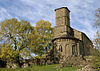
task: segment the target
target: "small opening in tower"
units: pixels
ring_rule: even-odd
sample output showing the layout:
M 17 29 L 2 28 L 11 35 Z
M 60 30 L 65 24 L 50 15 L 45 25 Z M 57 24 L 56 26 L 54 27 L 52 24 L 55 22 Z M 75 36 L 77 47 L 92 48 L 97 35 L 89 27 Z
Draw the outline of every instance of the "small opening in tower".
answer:
M 73 45 L 72 48 L 72 54 L 75 55 L 75 45 Z
M 62 50 L 62 46 L 60 44 L 60 52 L 64 51 Z

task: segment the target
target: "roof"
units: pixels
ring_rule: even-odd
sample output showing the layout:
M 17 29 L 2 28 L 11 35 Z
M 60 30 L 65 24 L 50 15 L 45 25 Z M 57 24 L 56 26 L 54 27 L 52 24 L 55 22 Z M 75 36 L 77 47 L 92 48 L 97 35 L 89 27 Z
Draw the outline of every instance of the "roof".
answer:
M 60 9 L 64 8 L 68 10 L 70 13 L 70 10 L 66 7 L 63 7 L 55 9 L 55 11 Z

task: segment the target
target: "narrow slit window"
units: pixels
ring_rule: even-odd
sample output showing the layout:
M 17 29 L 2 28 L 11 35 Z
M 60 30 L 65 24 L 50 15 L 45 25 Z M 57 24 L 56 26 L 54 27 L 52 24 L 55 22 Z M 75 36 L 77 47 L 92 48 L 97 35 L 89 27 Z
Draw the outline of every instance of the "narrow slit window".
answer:
M 61 44 L 60 47 L 60 52 L 64 51 L 63 50 Z

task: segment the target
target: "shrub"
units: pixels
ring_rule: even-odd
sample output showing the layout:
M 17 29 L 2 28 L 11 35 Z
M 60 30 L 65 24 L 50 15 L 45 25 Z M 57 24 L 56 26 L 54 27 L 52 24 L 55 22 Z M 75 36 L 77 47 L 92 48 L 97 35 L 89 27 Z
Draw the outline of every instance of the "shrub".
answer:
M 97 70 L 100 70 L 100 56 L 95 56 L 92 58 L 91 65 L 92 67 Z

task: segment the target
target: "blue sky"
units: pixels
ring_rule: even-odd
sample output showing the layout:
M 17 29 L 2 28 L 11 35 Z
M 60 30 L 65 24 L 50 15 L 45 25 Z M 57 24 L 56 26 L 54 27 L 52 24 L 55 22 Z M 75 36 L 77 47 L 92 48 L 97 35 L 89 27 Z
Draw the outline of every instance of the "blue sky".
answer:
M 31 25 L 35 26 L 35 23 L 40 20 L 42 19 L 48 21 L 50 21 L 52 24 L 52 26 L 55 26 L 55 13 L 54 9 L 62 7 L 68 7 L 71 12 L 70 15 L 71 21 L 70 19 L 71 23 L 71 26 L 76 29 L 85 33 L 86 33 L 87 36 L 89 36 L 89 38 L 93 38 L 95 34 L 96 31 L 93 25 L 95 18 L 94 16 L 95 12 L 96 9 L 100 8 L 100 0 L 0 0 L 0 22 L 6 19 L 14 18 L 27 20 L 28 21 L 32 24 Z

